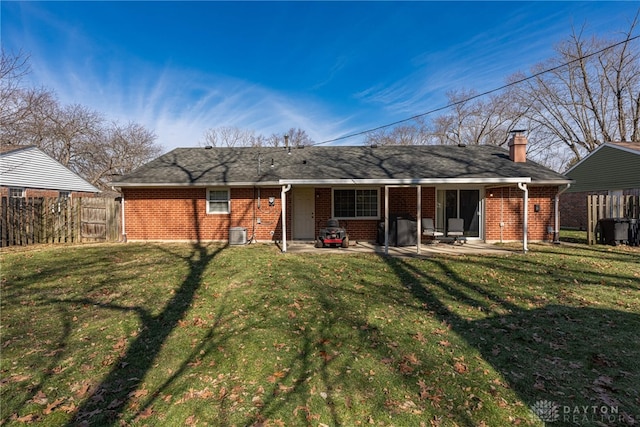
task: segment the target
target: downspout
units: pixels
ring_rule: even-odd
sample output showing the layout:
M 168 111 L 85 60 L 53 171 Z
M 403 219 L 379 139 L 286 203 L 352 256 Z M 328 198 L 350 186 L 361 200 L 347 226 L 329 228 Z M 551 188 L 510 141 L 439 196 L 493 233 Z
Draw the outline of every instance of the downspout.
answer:
M 286 232 L 287 232 L 286 225 L 286 192 L 290 191 L 291 187 L 291 183 L 287 185 L 282 187 L 281 193 L 281 197 L 282 209 L 281 208 L 282 216 L 282 253 L 286 253 L 287 249 L 287 245 Z
M 560 217 L 559 212 L 559 205 L 560 195 L 562 194 L 570 188 L 571 184 L 567 183 L 565 187 L 556 194 L 554 202 L 555 206 L 555 222 L 554 239 L 553 243 L 558 244 L 560 243 L 559 238 Z
M 523 252 L 527 254 L 528 248 L 528 186 L 524 183 L 518 183 L 518 188 L 524 192 L 523 198 L 524 204 L 523 229 Z
M 126 233 L 125 222 L 125 199 L 124 194 L 122 191 L 118 191 L 113 185 L 112 188 L 113 192 L 114 191 L 122 194 L 121 199 L 121 226 L 122 224 L 121 239 L 123 243 L 127 243 Z

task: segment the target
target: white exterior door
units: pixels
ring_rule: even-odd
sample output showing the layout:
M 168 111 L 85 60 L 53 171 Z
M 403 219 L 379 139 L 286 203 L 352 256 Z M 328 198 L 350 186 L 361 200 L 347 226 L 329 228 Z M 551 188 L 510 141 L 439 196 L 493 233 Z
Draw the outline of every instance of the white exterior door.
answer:
M 293 239 L 298 240 L 315 240 L 315 193 L 314 188 L 298 187 L 300 188 L 293 187 Z

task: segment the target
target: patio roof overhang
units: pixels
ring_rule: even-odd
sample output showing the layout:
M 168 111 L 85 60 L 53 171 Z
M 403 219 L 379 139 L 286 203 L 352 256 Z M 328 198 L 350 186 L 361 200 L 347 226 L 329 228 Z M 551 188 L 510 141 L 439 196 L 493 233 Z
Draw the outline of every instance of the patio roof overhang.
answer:
M 286 194 L 295 185 L 309 186 L 314 185 L 321 185 L 325 186 L 332 185 L 383 185 L 385 190 L 384 195 L 385 214 L 384 218 L 385 240 L 385 254 L 388 254 L 389 246 L 389 219 L 388 215 L 389 207 L 389 188 L 403 186 L 415 186 L 417 190 L 417 218 L 421 218 L 422 207 L 421 202 L 421 190 L 424 185 L 438 185 L 453 184 L 462 185 L 466 184 L 485 185 L 515 185 L 523 191 L 524 206 L 523 231 L 523 250 L 527 252 L 527 213 L 528 191 L 527 185 L 532 183 L 531 177 L 496 177 L 482 178 L 471 178 L 420 178 L 398 179 L 292 179 L 280 180 L 281 189 L 283 235 L 282 242 L 282 252 L 287 252 L 286 223 Z M 420 240 L 421 230 L 417 226 L 417 253 L 420 254 L 421 246 Z
M 463 178 L 403 178 L 373 179 L 344 178 L 342 179 L 283 179 L 279 181 L 279 185 L 373 185 L 396 186 L 408 186 L 447 184 L 480 184 L 484 185 L 503 184 L 531 183 L 531 177 L 491 177 L 487 178 L 481 177 Z

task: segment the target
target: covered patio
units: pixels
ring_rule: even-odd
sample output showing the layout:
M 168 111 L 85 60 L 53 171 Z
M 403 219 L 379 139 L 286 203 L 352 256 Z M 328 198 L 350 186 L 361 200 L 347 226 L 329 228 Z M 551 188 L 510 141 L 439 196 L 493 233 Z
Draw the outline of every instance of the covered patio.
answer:
M 292 241 L 294 242 L 288 242 L 287 253 L 295 254 L 308 253 L 320 254 L 325 253 L 337 254 L 338 253 L 345 254 L 374 253 L 380 255 L 387 255 L 393 257 L 430 257 L 440 255 L 498 255 L 507 256 L 516 253 L 521 253 L 522 250 L 516 246 L 505 247 L 494 244 L 489 244 L 478 241 L 471 241 L 464 244 L 437 243 L 421 244 L 419 253 L 416 246 L 391 247 L 385 248 L 385 245 L 380 245 L 369 242 L 354 242 L 347 248 L 316 248 L 313 242 Z

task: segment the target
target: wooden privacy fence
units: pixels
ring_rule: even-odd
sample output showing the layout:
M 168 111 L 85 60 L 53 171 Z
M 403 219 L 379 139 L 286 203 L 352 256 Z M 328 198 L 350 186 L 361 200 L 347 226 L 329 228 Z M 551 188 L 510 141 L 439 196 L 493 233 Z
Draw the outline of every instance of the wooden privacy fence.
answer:
M 587 236 L 588 244 L 592 245 L 596 243 L 596 232 L 598 228 L 598 223 L 601 219 L 614 218 L 621 218 L 640 219 L 640 196 L 636 195 L 589 195 L 587 198 Z
M 121 235 L 120 210 L 120 200 L 112 198 L 36 198 L 18 198 L 2 197 L 0 203 L 0 247 L 41 243 L 63 243 L 101 241 L 118 241 Z

